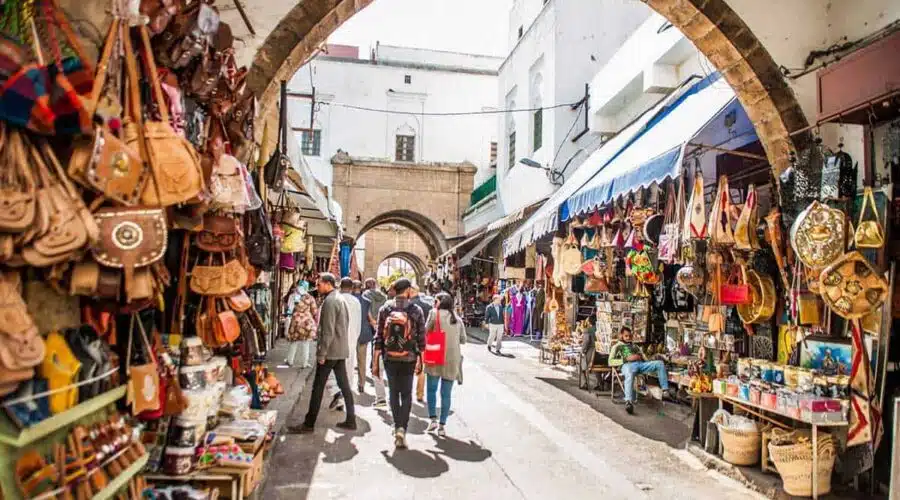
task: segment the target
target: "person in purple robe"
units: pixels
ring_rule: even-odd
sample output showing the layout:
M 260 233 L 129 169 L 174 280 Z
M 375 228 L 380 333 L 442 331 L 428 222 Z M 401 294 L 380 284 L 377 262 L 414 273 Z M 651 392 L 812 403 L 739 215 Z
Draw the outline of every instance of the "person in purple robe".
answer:
M 526 299 L 525 294 L 520 290 L 514 289 L 510 291 L 510 296 L 512 311 L 510 322 L 510 332 L 512 336 L 518 337 L 522 335 L 525 329 L 526 309 Z

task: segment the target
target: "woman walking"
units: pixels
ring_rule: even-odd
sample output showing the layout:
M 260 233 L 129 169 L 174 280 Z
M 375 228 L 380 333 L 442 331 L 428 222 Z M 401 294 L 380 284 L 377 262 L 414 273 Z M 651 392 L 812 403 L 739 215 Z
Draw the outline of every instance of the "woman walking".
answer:
M 287 336 L 290 344 L 285 364 L 290 367 L 294 365 L 295 359 L 299 350 L 299 368 L 309 368 L 311 361 L 311 346 L 317 330 L 318 316 L 318 306 L 316 300 L 308 292 L 309 283 L 305 281 L 299 281 L 296 286 L 296 297 L 292 312 L 290 325 Z
M 437 431 L 438 436 L 442 437 L 446 436 L 445 426 L 450 413 L 451 403 L 451 394 L 454 383 L 461 378 L 461 369 L 462 357 L 460 345 L 466 343 L 466 330 L 463 322 L 454 312 L 454 305 L 453 298 L 447 293 L 441 292 L 436 297 L 436 306 L 429 315 L 426 322 L 426 331 L 433 331 L 438 317 L 441 329 L 445 332 L 445 359 L 443 365 L 426 365 L 425 370 L 427 377 L 427 404 L 429 412 L 430 421 L 427 432 Z M 439 420 L 437 412 L 437 393 L 440 386 L 441 410 Z

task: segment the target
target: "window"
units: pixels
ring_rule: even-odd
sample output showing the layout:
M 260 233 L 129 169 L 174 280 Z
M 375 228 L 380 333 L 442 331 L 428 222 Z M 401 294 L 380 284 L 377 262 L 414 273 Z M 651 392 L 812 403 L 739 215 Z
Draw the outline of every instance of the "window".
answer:
M 415 161 L 415 136 L 407 135 L 397 135 L 396 138 L 395 161 L 411 162 Z
M 523 26 L 520 26 L 518 29 L 518 38 L 522 38 L 524 31 Z
M 533 151 L 538 151 L 542 146 L 542 109 L 539 109 L 534 112 L 533 119 Z
M 306 156 L 320 156 L 321 152 L 321 130 L 301 130 L 301 153 Z
M 514 131 L 509 134 L 509 149 L 508 166 L 511 170 L 516 164 L 515 152 L 516 132 Z
M 498 146 L 498 142 L 490 142 L 490 156 L 489 165 L 494 168 L 497 166 Z
M 404 83 L 407 84 L 411 84 L 411 75 L 405 75 L 404 78 Z

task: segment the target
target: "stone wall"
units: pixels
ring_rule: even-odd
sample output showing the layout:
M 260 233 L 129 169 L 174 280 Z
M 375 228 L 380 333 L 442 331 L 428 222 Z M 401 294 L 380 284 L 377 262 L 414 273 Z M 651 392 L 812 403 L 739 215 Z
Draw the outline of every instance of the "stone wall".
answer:
M 418 257 L 422 262 L 411 262 L 414 268 L 428 260 L 428 249 L 422 239 L 412 231 L 399 225 L 390 224 L 376 227 L 366 232 L 365 237 L 365 256 L 363 272 L 365 277 L 376 277 L 378 266 L 389 256 L 399 253 L 407 253 Z

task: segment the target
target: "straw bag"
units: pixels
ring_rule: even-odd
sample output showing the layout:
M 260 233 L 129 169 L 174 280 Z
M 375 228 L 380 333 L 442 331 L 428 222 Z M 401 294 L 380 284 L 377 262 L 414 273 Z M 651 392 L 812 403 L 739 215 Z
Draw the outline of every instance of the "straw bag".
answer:
M 719 438 L 723 447 L 723 459 L 728 462 L 735 465 L 747 466 L 756 464 L 760 460 L 761 440 L 761 432 L 757 429 L 752 431 L 741 429 L 733 429 L 720 425 L 718 426 Z
M 667 187 L 666 204 L 664 216 L 663 228 L 659 238 L 658 253 L 658 260 L 662 262 L 671 263 L 676 259 L 679 240 L 679 219 L 683 212 L 684 196 L 684 181 L 679 182 L 677 196 L 674 187 L 674 181 Z
M 854 238 L 855 245 L 859 248 L 881 248 L 885 244 L 884 235 L 884 231 L 880 223 L 873 193 L 871 187 L 866 187 L 864 191 L 864 197 Z M 870 206 L 875 220 L 865 220 L 867 210 Z
M 788 444 L 779 444 L 771 441 L 768 446 L 769 455 L 782 478 L 784 491 L 790 495 L 808 497 L 812 495 L 812 483 L 813 479 L 812 458 L 813 452 L 811 442 L 805 440 L 801 442 Z M 819 435 L 818 444 L 818 478 L 817 491 L 819 495 L 828 494 L 831 490 L 831 477 L 836 456 L 835 446 L 831 435 Z
M 570 232 L 569 236 L 560 255 L 560 266 L 563 272 L 570 275 L 576 275 L 581 272 L 582 256 L 578 246 L 578 242 L 574 235 Z

